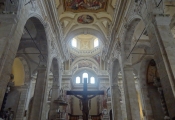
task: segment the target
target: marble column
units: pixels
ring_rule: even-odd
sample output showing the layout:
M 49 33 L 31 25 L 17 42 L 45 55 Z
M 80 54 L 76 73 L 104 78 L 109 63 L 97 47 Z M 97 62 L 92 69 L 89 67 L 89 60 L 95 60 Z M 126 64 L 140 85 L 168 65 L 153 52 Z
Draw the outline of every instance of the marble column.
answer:
M 15 117 L 15 120 L 23 120 L 25 111 L 25 108 L 27 104 L 28 90 L 28 86 L 22 86 L 18 88 L 17 88 L 20 93 L 20 96 L 17 109 Z
M 59 77 L 57 76 L 58 77 L 54 76 L 54 80 L 52 88 L 51 100 L 50 104 L 49 119 L 50 120 L 54 119 L 55 117 L 56 119 L 56 111 L 58 110 L 58 106 L 54 103 L 54 100 L 58 99 L 59 95 L 59 90 L 60 92 L 59 88 L 60 88 L 58 84 Z
M 116 120 L 122 120 L 122 113 L 121 109 L 120 96 L 120 92 L 118 84 L 113 84 L 111 87 L 111 93 L 112 103 L 112 107 L 113 119 Z
M 34 95 L 33 100 L 31 111 L 31 113 L 29 119 L 30 120 L 41 120 L 43 105 L 45 98 L 44 100 L 45 95 L 46 79 L 47 78 L 46 75 L 46 67 L 39 67 L 38 70 L 36 82 Z
M 133 72 L 133 68 L 131 66 L 127 66 L 123 68 L 122 71 L 123 86 L 124 90 L 126 108 L 127 118 L 129 120 L 140 120 L 140 115 L 139 106 L 137 94 L 136 90 L 134 77 Z

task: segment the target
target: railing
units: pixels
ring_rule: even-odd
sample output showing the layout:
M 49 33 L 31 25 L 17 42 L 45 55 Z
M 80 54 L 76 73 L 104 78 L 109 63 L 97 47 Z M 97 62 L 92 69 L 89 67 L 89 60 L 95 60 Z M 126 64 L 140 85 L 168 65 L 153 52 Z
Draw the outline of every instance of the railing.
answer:
M 19 4 L 19 0 L 0 0 L 0 14 L 16 14 L 17 13 Z
M 75 115 L 69 114 L 69 120 L 83 120 L 83 116 L 81 115 Z M 102 116 L 101 112 L 99 115 L 91 115 L 87 118 L 90 120 L 101 120 L 101 114 Z
M 86 55 L 94 55 L 98 53 L 99 51 L 100 53 L 101 48 L 97 47 L 91 50 L 79 50 L 75 48 L 70 48 L 72 53 L 76 54 L 77 55 L 83 55 L 81 56 Z

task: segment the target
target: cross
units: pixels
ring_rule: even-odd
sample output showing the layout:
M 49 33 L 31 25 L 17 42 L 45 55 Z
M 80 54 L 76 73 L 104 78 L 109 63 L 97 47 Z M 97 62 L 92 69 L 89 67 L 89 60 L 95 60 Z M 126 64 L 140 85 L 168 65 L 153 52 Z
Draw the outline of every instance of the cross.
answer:
M 83 120 L 88 120 L 89 112 L 88 103 L 89 99 L 90 99 L 96 96 L 97 95 L 104 95 L 104 91 L 88 91 L 87 88 L 87 78 L 84 79 L 83 91 L 67 91 L 67 95 L 73 95 L 82 101 L 83 109 L 82 110 L 83 116 Z M 87 96 L 90 95 L 94 95 L 90 97 Z M 80 95 L 81 95 L 81 97 L 77 96 Z

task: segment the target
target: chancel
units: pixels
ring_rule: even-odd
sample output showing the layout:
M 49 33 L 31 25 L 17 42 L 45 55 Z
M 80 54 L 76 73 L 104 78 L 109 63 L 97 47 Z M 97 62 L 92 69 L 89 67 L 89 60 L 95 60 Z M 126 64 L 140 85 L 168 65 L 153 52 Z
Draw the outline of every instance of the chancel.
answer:
M 0 0 L 0 120 L 98 120 L 175 120 L 175 22 L 175 0 Z

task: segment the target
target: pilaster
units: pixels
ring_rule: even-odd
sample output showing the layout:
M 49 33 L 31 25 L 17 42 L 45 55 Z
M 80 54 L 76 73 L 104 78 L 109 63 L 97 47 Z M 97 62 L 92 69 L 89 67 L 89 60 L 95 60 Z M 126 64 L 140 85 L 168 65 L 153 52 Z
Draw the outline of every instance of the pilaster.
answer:
M 113 84 L 111 87 L 111 91 L 112 105 L 113 119 L 116 120 L 122 120 L 121 104 L 120 101 L 120 92 L 118 84 Z
M 50 120 L 51 118 L 51 120 L 55 118 L 56 118 L 56 112 L 58 108 L 58 107 L 54 102 L 54 100 L 58 99 L 59 95 L 60 88 L 57 84 L 53 82 L 52 91 L 50 105 L 49 119 Z M 53 79 L 57 79 L 59 78 L 55 78 Z
M 162 15 L 156 15 L 155 18 L 155 22 L 154 27 L 155 27 L 155 31 L 151 30 L 154 28 L 149 25 L 147 29 L 148 33 L 148 34 L 151 40 L 151 44 L 154 54 L 156 63 L 158 70 L 158 74 L 159 72 L 160 79 L 164 93 L 167 107 L 168 109 L 169 114 L 171 118 L 175 117 L 174 115 L 175 111 L 175 108 L 171 106 L 175 106 L 175 97 L 174 99 L 175 93 L 175 89 L 174 84 L 175 86 L 175 79 L 174 81 L 175 75 L 175 51 L 175 41 L 170 30 L 169 23 L 170 25 L 170 17 Z
M 42 111 L 42 110 L 44 103 L 43 103 L 45 99 L 44 100 L 45 94 L 46 78 L 47 78 L 46 75 L 46 67 L 42 66 L 44 67 L 39 67 L 38 70 L 36 82 L 34 95 L 33 100 L 33 102 L 31 110 L 31 114 L 29 118 L 29 120 L 39 120 L 41 119 Z
M 20 90 L 20 96 L 18 104 L 18 106 L 15 117 L 15 120 L 23 120 L 25 109 L 27 102 L 28 90 L 28 86 L 22 86 L 18 88 L 17 88 L 19 92 Z
M 127 118 L 129 120 L 140 120 L 140 115 L 138 99 L 136 90 L 134 77 L 133 73 L 133 69 L 132 66 L 127 66 L 122 69 L 123 81 L 123 85 L 125 96 L 125 102 L 126 106 Z

